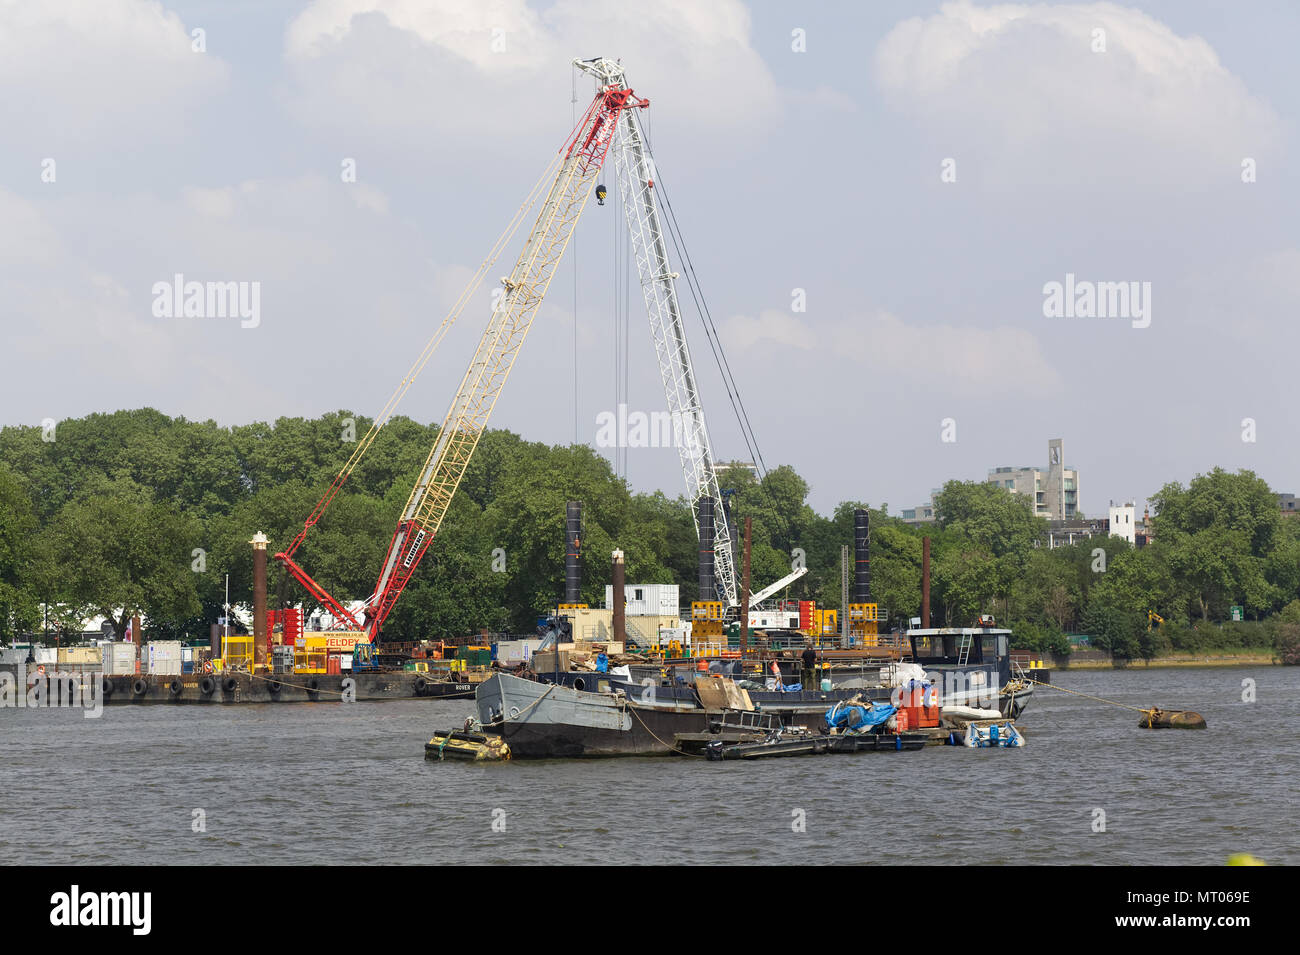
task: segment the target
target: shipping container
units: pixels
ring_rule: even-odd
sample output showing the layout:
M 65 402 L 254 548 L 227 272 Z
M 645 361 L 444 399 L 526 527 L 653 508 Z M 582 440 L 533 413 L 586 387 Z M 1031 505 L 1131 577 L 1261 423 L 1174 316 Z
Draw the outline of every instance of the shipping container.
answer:
M 542 642 L 541 638 L 525 638 L 521 639 L 499 641 L 494 645 L 495 653 L 495 659 L 503 666 L 517 666 L 530 660 L 532 655 Z
M 181 645 L 179 641 L 157 641 L 146 644 L 147 673 L 157 675 L 180 675 L 182 671 L 181 664 Z
M 102 664 L 103 672 L 108 675 L 127 675 L 136 673 L 136 647 L 134 643 L 118 642 L 107 642 L 102 645 Z
M 677 616 L 679 612 L 679 584 L 625 584 L 625 613 L 629 615 L 648 616 Z M 613 594 L 612 585 L 606 585 L 604 609 L 613 609 Z

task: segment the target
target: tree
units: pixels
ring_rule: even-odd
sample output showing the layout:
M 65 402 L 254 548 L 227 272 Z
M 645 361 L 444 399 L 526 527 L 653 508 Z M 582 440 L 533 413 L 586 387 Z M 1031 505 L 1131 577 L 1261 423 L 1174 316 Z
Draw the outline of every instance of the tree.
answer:
M 153 621 L 192 616 L 199 609 L 192 553 L 203 537 L 200 521 L 150 497 L 149 492 L 125 477 L 110 481 L 101 478 L 90 483 L 83 492 L 60 510 L 47 532 L 51 558 L 61 580 L 58 598 L 111 619 L 117 639 L 122 639 L 131 616 L 143 612 Z
M 0 464 L 0 637 L 11 639 L 33 628 L 39 618 L 38 600 L 33 588 L 32 569 L 36 558 L 34 540 L 38 526 L 34 504 L 25 487 L 6 465 Z

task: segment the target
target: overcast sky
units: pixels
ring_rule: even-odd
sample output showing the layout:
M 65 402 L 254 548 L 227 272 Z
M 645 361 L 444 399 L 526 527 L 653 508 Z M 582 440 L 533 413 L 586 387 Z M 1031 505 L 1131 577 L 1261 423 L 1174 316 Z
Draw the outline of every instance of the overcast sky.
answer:
M 376 413 L 572 126 L 573 56 L 621 56 L 637 94 L 648 97 L 653 150 L 768 464 L 789 463 L 809 480 L 818 510 L 849 498 L 912 507 L 948 478 L 982 479 L 991 466 L 1046 465 L 1048 438 L 1063 437 L 1087 515 L 1216 466 L 1253 468 L 1280 492 L 1297 490 L 1295 318 L 1300 307 L 1300 186 L 1296 172 L 1300 6 L 1286 1 L 1040 4 L 526 0 L 0 0 L 0 309 L 4 346 L 0 425 L 144 406 L 225 425 L 340 409 Z M 590 205 L 491 423 L 552 444 L 596 439 L 598 414 L 612 410 L 617 209 Z M 154 285 L 179 273 L 188 280 L 260 282 L 259 321 L 157 316 Z M 421 421 L 440 421 L 489 310 L 485 287 L 400 409 Z M 1046 317 L 1044 285 L 1074 281 L 1150 283 L 1146 318 Z M 741 457 L 744 447 L 697 316 L 687 309 L 688 328 L 717 457 Z M 632 301 L 629 407 L 648 412 L 666 408 L 643 308 Z M 632 486 L 680 494 L 684 486 L 674 449 L 635 448 L 627 456 Z M 579 111 L 593 90 L 578 80 Z M 491 274 L 507 274 L 514 247 Z

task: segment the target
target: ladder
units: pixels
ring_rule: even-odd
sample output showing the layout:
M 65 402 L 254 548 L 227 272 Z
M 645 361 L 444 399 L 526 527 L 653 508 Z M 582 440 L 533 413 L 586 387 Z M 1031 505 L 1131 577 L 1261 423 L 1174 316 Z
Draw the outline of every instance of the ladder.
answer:
M 970 652 L 972 640 L 972 635 L 968 633 L 961 634 L 961 640 L 959 646 L 958 661 L 958 665 L 966 665 L 969 661 Z

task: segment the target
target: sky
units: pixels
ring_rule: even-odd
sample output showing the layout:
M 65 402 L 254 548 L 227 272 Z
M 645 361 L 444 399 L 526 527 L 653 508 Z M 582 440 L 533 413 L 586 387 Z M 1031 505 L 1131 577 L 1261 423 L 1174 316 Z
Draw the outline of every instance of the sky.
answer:
M 1046 466 L 1048 439 L 1062 437 L 1087 516 L 1216 467 L 1252 469 L 1280 492 L 1298 488 L 1293 320 L 1300 307 L 1300 182 L 1296 175 L 1300 6 L 1284 1 L 1055 4 L 533 0 L 0 0 L 0 424 L 28 424 L 138 406 L 228 425 L 339 410 L 377 413 L 569 132 L 594 90 L 571 69 L 572 57 L 620 57 L 636 93 L 652 101 L 645 120 L 661 184 L 672 204 L 767 466 L 790 464 L 811 484 L 810 503 L 823 513 L 847 499 L 901 511 L 950 479 L 983 479 L 993 466 Z M 625 311 L 629 411 L 666 409 L 643 307 L 625 299 L 624 229 L 616 203 L 589 204 L 490 423 L 547 444 L 597 443 L 599 418 L 615 409 L 616 321 Z M 441 421 L 491 307 L 485 285 L 398 409 L 421 421 Z M 744 457 L 744 443 L 696 312 L 684 313 L 716 458 Z M 256 319 L 169 314 L 160 286 L 183 281 L 257 283 Z M 627 448 L 625 474 L 635 490 L 685 490 L 676 449 Z M 1053 282 L 1072 300 L 1064 312 L 1048 307 Z M 518 242 L 490 273 L 506 275 Z

